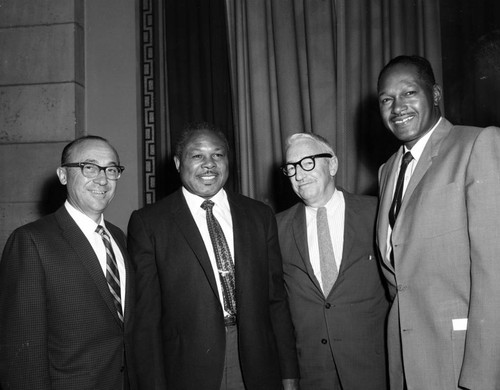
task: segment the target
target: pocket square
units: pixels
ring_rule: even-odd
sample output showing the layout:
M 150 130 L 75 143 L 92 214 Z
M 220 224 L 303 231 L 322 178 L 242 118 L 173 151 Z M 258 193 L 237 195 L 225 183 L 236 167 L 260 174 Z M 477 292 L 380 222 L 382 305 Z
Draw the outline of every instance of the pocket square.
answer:
M 452 319 L 453 331 L 462 331 L 467 330 L 468 319 L 466 318 L 460 318 L 458 319 Z

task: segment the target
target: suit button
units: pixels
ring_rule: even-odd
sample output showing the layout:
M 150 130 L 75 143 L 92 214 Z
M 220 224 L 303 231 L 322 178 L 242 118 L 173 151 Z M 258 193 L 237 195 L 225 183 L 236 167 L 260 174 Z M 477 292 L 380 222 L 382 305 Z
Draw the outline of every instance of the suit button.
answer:
M 122 366 L 121 365 L 120 372 L 122 372 L 126 369 L 124 368 L 126 367 Z
M 326 303 L 325 306 L 326 310 L 327 309 L 331 308 L 331 304 L 330 303 Z
M 323 344 L 327 344 L 327 340 L 326 339 L 322 339 L 321 342 Z

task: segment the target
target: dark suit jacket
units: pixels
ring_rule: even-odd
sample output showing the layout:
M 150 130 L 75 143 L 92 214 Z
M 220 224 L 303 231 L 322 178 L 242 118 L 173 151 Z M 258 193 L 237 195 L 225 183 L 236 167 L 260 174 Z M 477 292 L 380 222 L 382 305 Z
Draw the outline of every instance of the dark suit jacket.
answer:
M 122 388 L 126 371 L 124 357 L 130 346 L 128 335 L 131 327 L 131 313 L 134 305 L 132 269 L 128 265 L 125 237 L 120 229 L 106 221 L 106 226 L 119 246 L 124 256 L 127 273 L 127 283 L 124 330 L 122 330 L 105 277 L 96 255 L 87 239 L 63 206 L 57 212 L 20 228 L 11 235 L 5 247 L 0 265 L 0 381 L 2 389 L 37 390 L 99 389 L 116 390 Z
M 136 345 L 140 388 L 145 390 L 168 389 L 219 390 L 221 383 L 225 352 L 225 329 L 222 309 L 211 264 L 204 243 L 180 189 L 167 198 L 133 213 L 129 223 L 129 248 L 136 271 L 138 296 L 137 311 Z M 244 380 L 248 390 L 281 389 L 281 378 L 298 378 L 298 371 L 294 339 L 288 304 L 282 278 L 282 266 L 275 220 L 270 208 L 252 199 L 228 192 L 234 235 L 236 293 L 240 358 Z
M 288 294 L 293 323 L 295 327 L 301 379 L 301 390 L 312 390 L 331 389 L 331 367 L 334 360 L 344 390 L 386 390 L 386 357 L 384 329 L 388 306 L 384 288 L 375 256 L 374 231 L 377 199 L 373 197 L 353 195 L 344 191 L 345 205 L 345 221 L 343 254 L 338 278 L 329 295 L 326 299 L 314 274 L 309 257 L 305 210 L 304 204 L 300 203 L 277 215 L 279 236 L 283 262 L 285 284 Z
M 495 127 L 481 128 L 453 125 L 443 118 L 429 139 L 408 184 L 392 234 L 392 245 L 395 267 L 384 257 L 382 267 L 393 301 L 390 311 L 388 325 L 389 364 L 391 389 L 402 390 L 404 376 L 409 389 L 459 389 L 500 389 L 500 129 Z M 377 238 L 381 253 L 385 256 L 387 249 L 388 215 L 402 147 L 380 169 L 380 206 L 377 230 Z

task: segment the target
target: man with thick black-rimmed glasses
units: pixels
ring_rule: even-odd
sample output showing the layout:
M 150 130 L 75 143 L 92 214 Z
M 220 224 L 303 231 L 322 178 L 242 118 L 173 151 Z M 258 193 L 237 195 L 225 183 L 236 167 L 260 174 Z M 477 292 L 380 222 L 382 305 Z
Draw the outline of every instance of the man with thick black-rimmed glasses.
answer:
M 115 195 L 117 182 L 123 171 L 117 152 L 106 139 L 96 136 L 86 136 L 69 143 L 63 150 L 60 167 L 56 170 L 60 183 L 67 188 L 67 201 L 54 213 L 16 229 L 7 241 L 0 264 L 0 389 L 102 389 L 113 390 L 134 388 L 127 362 L 131 357 L 130 339 L 134 301 L 132 270 L 127 257 L 125 235 L 119 228 L 104 220 L 103 213 Z
M 289 179 L 293 189 L 302 202 L 277 215 L 280 245 L 283 258 L 284 279 L 295 329 L 301 379 L 300 386 L 301 390 L 329 389 L 334 390 L 375 390 L 386 389 L 386 361 L 384 325 L 388 307 L 384 289 L 375 257 L 374 236 L 375 217 L 377 201 L 374 197 L 354 195 L 336 188 L 335 177 L 339 163 L 332 148 L 324 138 L 310 133 L 299 133 L 291 136 L 286 142 L 286 162 L 280 169 Z

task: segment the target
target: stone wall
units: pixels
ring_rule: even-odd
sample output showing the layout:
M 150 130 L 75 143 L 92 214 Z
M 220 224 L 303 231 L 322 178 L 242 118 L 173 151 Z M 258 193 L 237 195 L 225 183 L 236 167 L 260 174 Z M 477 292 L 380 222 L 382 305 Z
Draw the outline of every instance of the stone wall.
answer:
M 7 236 L 17 227 L 36 219 L 58 207 L 64 198 L 64 187 L 58 183 L 55 173 L 64 145 L 85 132 L 84 115 L 85 62 L 84 55 L 84 0 L 0 0 L 0 239 L 0 249 L 4 246 Z

